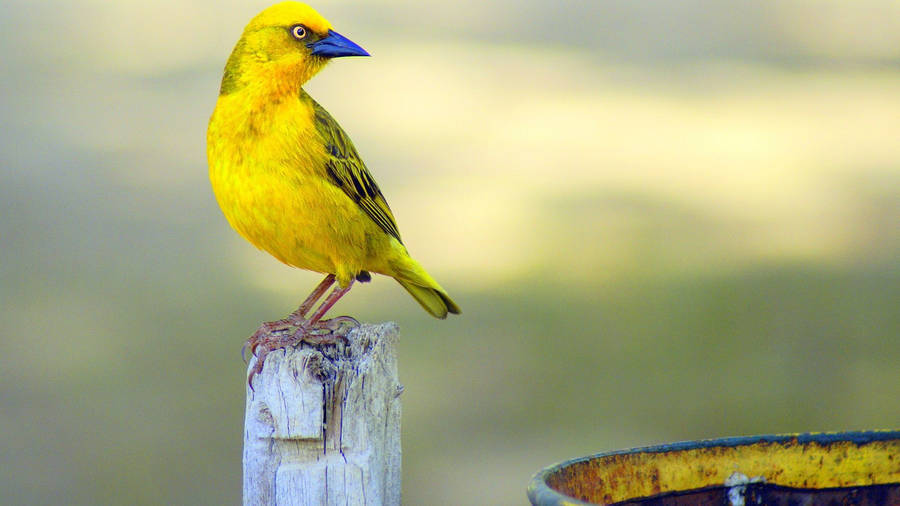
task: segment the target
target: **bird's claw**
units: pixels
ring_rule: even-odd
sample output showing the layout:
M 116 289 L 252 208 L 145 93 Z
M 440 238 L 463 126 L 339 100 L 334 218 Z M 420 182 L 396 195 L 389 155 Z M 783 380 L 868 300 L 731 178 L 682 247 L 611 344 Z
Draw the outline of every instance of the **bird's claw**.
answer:
M 309 334 L 317 336 L 324 335 L 331 335 L 337 338 L 341 338 L 345 339 L 346 334 L 353 329 L 361 325 L 357 320 L 349 316 L 340 316 L 331 319 L 318 322 L 309 330 Z
M 284 319 L 271 322 L 264 322 L 243 345 L 241 351 L 242 359 L 247 363 L 246 351 L 249 347 L 251 355 L 256 356 L 256 350 L 259 345 L 265 342 L 278 338 L 278 334 L 282 334 L 287 331 L 291 330 L 296 326 L 291 319 Z
M 242 348 L 242 358 L 248 347 L 257 360 L 248 376 L 248 384 L 253 391 L 252 378 L 262 371 L 266 356 L 271 352 L 278 349 L 285 349 L 289 346 L 295 346 L 303 342 L 314 346 L 323 345 L 333 345 L 338 343 L 349 344 L 347 334 L 361 324 L 355 319 L 348 316 L 341 316 L 326 320 L 321 320 L 311 325 L 307 321 L 295 322 L 293 318 L 264 323 L 247 341 Z

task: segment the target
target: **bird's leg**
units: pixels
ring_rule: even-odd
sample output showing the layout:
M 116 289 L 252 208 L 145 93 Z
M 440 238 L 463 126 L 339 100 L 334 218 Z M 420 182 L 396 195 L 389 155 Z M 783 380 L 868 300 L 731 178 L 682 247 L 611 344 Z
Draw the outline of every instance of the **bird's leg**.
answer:
M 247 344 L 258 359 L 248 377 L 248 382 L 252 389 L 252 378 L 262 370 L 265 358 L 272 351 L 305 342 L 316 345 L 321 344 L 335 344 L 339 341 L 347 341 L 346 336 L 349 331 L 359 325 L 355 319 L 345 316 L 327 320 L 320 320 L 333 305 L 350 290 L 353 280 L 345 287 L 337 286 L 328 296 L 309 319 L 302 319 L 308 310 L 335 281 L 334 275 L 328 275 L 300 307 L 286 319 L 263 325 L 250 339 Z M 296 332 L 284 334 L 283 331 L 296 327 Z M 277 336 L 271 332 L 277 332 Z
M 314 344 L 332 344 L 340 340 L 346 341 L 346 334 L 352 329 L 359 326 L 359 322 L 354 318 L 347 316 L 341 316 L 326 320 L 321 320 L 330 308 L 351 289 L 354 281 L 352 279 L 346 287 L 336 287 L 322 303 L 311 317 L 298 327 L 293 337 L 296 342 L 304 341 Z
M 312 316 L 308 319 L 308 324 L 312 326 L 318 323 L 327 311 L 341 298 L 350 290 L 355 280 L 352 278 L 346 287 L 336 287 L 323 302 Z
M 317 301 L 322 297 L 335 281 L 335 274 L 328 274 L 313 291 L 304 302 L 300 305 L 298 309 L 289 315 L 288 319 L 295 325 L 301 325 L 306 320 L 306 315 Z
M 322 303 L 313 315 L 304 324 L 300 326 L 295 334 L 295 338 L 316 344 L 327 343 L 334 343 L 340 340 L 346 340 L 345 336 L 351 329 L 359 326 L 359 322 L 353 318 L 348 316 L 337 317 L 329 320 L 321 320 L 331 307 L 351 289 L 354 281 L 352 278 L 346 287 L 337 286 Z
M 264 322 L 246 342 L 242 348 L 242 357 L 245 357 L 245 351 L 249 348 L 251 353 L 255 354 L 257 347 L 261 344 L 276 337 L 276 334 L 280 334 L 301 326 L 306 322 L 305 316 L 313 306 L 322 296 L 335 281 L 335 275 L 329 273 L 312 292 L 301 304 L 298 309 L 291 313 L 287 318 L 270 322 Z

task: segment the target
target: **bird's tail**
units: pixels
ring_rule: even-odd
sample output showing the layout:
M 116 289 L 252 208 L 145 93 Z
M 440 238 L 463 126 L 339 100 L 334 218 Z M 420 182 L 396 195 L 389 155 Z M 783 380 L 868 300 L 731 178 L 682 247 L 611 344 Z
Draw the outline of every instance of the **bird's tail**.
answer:
M 416 262 L 407 256 L 400 266 L 396 268 L 395 278 L 426 311 L 437 318 L 444 319 L 448 313 L 460 314 L 461 310 L 437 282 Z
M 431 288 L 417 285 L 411 282 L 397 278 L 397 280 L 424 309 L 432 315 L 438 318 L 445 319 L 448 313 L 460 314 L 460 309 L 450 297 L 442 289 Z

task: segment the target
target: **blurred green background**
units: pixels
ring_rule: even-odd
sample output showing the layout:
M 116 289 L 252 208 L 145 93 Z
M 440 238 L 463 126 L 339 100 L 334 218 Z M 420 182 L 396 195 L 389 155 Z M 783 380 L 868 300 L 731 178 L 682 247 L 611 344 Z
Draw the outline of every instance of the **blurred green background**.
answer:
M 348 130 L 391 203 L 408 248 L 453 295 L 465 314 L 442 322 L 429 318 L 397 284 L 384 277 L 356 288 L 337 310 L 367 321 L 395 320 L 401 325 L 400 372 L 404 384 L 404 499 L 407 504 L 523 504 L 530 474 L 559 460 L 613 449 L 691 439 L 762 433 L 885 428 L 900 426 L 900 218 L 900 5 L 892 1 L 473 1 L 322 1 L 313 5 L 374 58 L 336 61 L 306 87 Z M 225 60 L 245 25 L 269 1 L 4 1 L 0 6 L 0 114 L 0 504 L 234 504 L 239 502 L 245 370 L 240 345 L 259 323 L 287 315 L 321 277 L 288 268 L 238 238 L 220 214 L 206 179 L 205 132 Z

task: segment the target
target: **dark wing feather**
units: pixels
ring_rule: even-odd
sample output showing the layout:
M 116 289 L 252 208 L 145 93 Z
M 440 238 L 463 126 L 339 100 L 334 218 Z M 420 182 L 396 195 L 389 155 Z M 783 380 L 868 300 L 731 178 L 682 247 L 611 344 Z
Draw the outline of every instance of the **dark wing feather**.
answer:
M 365 166 L 348 136 L 330 114 L 310 97 L 315 112 L 316 128 L 325 141 L 330 156 L 326 163 L 326 171 L 331 181 L 340 188 L 384 231 L 402 243 L 394 218 L 385 198 Z

